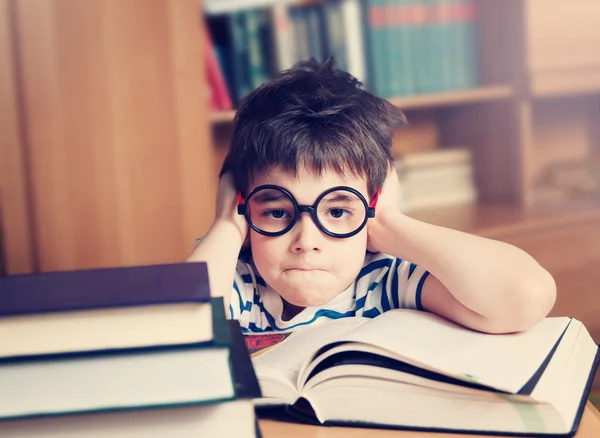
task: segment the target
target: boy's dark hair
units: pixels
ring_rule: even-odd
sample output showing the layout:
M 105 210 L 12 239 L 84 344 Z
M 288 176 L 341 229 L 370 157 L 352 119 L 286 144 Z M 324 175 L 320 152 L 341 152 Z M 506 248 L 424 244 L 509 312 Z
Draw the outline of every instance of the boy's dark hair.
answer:
M 300 63 L 260 86 L 241 101 L 234 122 L 235 126 L 231 145 L 220 174 L 230 171 L 243 193 L 247 194 L 253 176 L 277 167 L 295 176 L 302 165 L 319 176 L 325 169 L 340 173 L 349 172 L 366 178 L 370 198 L 382 186 L 393 160 L 390 151 L 393 131 L 406 123 L 405 115 L 397 108 L 385 100 L 377 97 L 362 89 L 362 84 L 351 75 L 336 68 L 331 57 L 321 64 L 313 59 Z

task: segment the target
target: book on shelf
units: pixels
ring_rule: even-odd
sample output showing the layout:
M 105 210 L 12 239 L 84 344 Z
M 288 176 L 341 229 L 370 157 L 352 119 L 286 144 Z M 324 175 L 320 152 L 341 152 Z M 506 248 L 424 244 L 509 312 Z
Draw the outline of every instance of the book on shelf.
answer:
M 203 4 L 205 13 L 213 15 L 214 14 L 221 14 L 245 10 L 251 8 L 257 8 L 272 7 L 280 5 L 284 6 L 296 4 L 300 0 L 203 0 L 202 4 Z
M 451 186 L 445 187 L 443 191 L 428 191 L 424 193 L 415 192 L 404 189 L 402 192 L 403 196 L 401 200 L 401 212 L 408 213 L 418 210 L 460 205 L 472 204 L 476 202 L 478 198 L 478 194 L 474 187 L 470 186 L 461 186 L 455 187 Z
M 396 163 L 398 172 L 404 173 L 427 167 L 446 165 L 462 165 L 471 163 L 472 159 L 472 154 L 469 148 L 463 147 L 440 147 L 440 148 L 404 154 L 398 159 Z
M 534 182 L 533 189 L 533 202 L 541 206 L 559 206 L 583 204 L 589 203 L 591 205 L 597 204 L 600 197 L 600 158 L 592 156 L 585 159 L 575 159 L 558 161 L 545 166 L 539 173 Z
M 199 436 L 233 436 L 241 438 L 253 438 L 259 436 L 254 410 L 253 399 L 262 395 L 237 321 L 228 321 L 224 327 L 228 332 L 227 337 L 231 339 L 231 347 L 232 385 L 235 389 L 235 398 L 221 403 L 193 404 L 170 406 L 172 402 L 153 409 L 132 409 L 103 412 L 15 419 L 0 421 L 0 429 L 4 438 L 39 438 L 58 435 L 65 438 L 102 438 L 108 436 L 132 438 L 136 437 L 153 438 L 195 438 Z M 210 377 L 218 369 L 208 371 Z M 64 396 L 60 394 L 55 397 L 58 401 Z M 190 380 L 186 383 L 191 386 L 195 381 Z M 147 382 L 151 385 L 152 375 Z M 204 372 L 198 369 L 196 373 Z
M 232 103 L 226 83 L 225 77 L 217 56 L 216 49 L 207 26 L 203 26 L 203 32 L 204 42 L 203 46 L 204 54 L 205 66 L 207 74 L 207 79 L 209 87 L 211 105 L 213 110 L 228 110 L 232 108 Z
M 401 187 L 401 207 L 403 211 L 407 212 L 418 209 L 476 202 L 477 192 L 474 180 L 474 171 L 472 163 L 471 151 L 467 148 L 451 147 L 405 154 L 395 161 Z
M 0 333 L 10 333 L 10 336 L 0 336 L 0 359 L 51 354 L 66 354 L 83 351 L 116 350 L 187 344 L 199 344 L 210 342 L 214 335 L 207 268 L 205 263 L 171 264 L 83 270 L 4 276 L 0 277 Z
M 525 332 L 498 335 L 486 334 L 468 329 L 430 313 L 405 309 L 388 311 L 374 318 L 347 318 L 334 320 L 293 332 L 251 335 L 246 337 L 263 396 L 255 402 L 259 408 L 282 407 L 299 420 L 334 425 L 363 426 L 435 431 L 517 435 L 568 436 L 577 430 L 600 356 L 598 348 L 582 323 L 572 318 L 547 318 Z

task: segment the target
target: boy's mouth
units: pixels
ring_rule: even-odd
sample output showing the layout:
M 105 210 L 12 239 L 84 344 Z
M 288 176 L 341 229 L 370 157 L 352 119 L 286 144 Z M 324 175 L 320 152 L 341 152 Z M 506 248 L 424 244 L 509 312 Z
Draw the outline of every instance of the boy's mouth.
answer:
M 304 267 L 295 267 L 293 268 L 288 268 L 284 270 L 287 271 L 302 271 L 307 272 L 318 271 L 322 271 L 324 270 L 320 268 Z

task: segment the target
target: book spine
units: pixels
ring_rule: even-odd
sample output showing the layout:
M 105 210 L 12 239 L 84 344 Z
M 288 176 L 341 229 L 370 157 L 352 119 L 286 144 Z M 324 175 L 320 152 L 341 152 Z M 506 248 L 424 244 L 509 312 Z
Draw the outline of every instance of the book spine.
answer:
M 231 36 L 231 63 L 233 75 L 233 80 L 235 81 L 237 94 L 235 99 L 238 101 L 252 91 L 249 75 L 248 46 L 246 39 L 246 17 L 244 12 L 237 12 L 229 15 Z
M 413 168 L 413 169 L 430 166 L 453 164 L 454 165 L 464 163 L 471 163 L 472 157 L 470 150 L 466 148 L 460 148 L 447 148 L 431 151 L 419 153 L 419 152 L 407 154 L 398 160 L 399 165 L 406 169 Z
M 472 0 L 467 0 L 463 2 L 462 25 L 463 25 L 464 51 L 465 84 L 464 85 L 465 88 L 472 88 L 476 86 L 479 80 L 478 75 L 477 38 L 477 11 L 475 2 Z
M 349 71 L 348 62 L 348 57 L 345 36 L 347 32 L 345 27 L 344 18 L 342 14 L 342 3 L 338 0 L 330 0 L 323 3 L 322 15 L 324 26 L 324 30 L 323 34 L 326 36 L 325 40 L 328 51 L 327 55 L 334 55 L 336 64 L 340 70 Z
M 389 97 L 389 83 L 386 58 L 388 58 L 388 47 L 386 39 L 386 34 L 387 20 L 386 16 L 387 10 L 386 6 L 387 0 L 367 0 L 368 32 L 368 42 L 370 58 L 369 62 L 371 82 L 371 91 L 375 94 L 381 97 Z
M 226 110 L 232 108 L 232 103 L 222 70 L 218 60 L 212 38 L 208 29 L 208 24 L 204 28 L 204 55 L 206 64 L 207 76 L 210 88 L 211 98 L 211 102 L 213 109 L 220 110 Z
M 471 181 L 473 176 L 473 166 L 469 163 L 458 163 L 460 164 L 455 164 L 405 169 L 399 173 L 403 181 L 408 184 L 435 181 Z
M 309 6 L 304 9 L 304 18 L 306 25 L 306 34 L 308 39 L 309 53 L 309 57 L 321 62 L 324 60 L 324 52 L 323 48 L 324 40 L 322 33 L 321 17 L 317 6 Z
M 437 31 L 435 44 L 438 62 L 436 67 L 440 73 L 438 80 L 435 87 L 435 91 L 449 91 L 457 88 L 456 55 L 457 51 L 456 42 L 456 31 L 454 23 L 451 21 L 450 12 L 453 0 L 437 0 L 432 11 L 433 25 Z
M 414 28 L 411 18 L 411 11 L 410 0 L 392 0 L 389 13 L 390 24 L 388 34 L 390 51 L 389 55 L 390 83 L 390 93 L 395 96 L 411 95 L 416 91 L 413 82 L 414 72 L 411 54 L 412 35 Z
M 411 46 L 415 84 L 415 93 L 425 93 L 430 92 L 433 88 L 431 84 L 432 80 L 433 62 L 434 56 L 432 52 L 433 48 L 432 42 L 433 32 L 431 28 L 430 17 L 430 4 L 432 0 L 412 0 L 410 4 L 410 14 L 412 26 L 411 38 L 412 42 Z
M 455 89 L 466 89 L 474 87 L 477 83 L 476 34 L 476 11 L 474 2 L 470 0 L 450 0 L 449 11 L 449 19 L 452 30 L 451 39 L 454 49 L 453 75 L 455 79 Z
M 291 68 L 296 61 L 296 57 L 294 41 L 293 26 L 289 13 L 288 7 L 282 4 L 278 3 L 273 6 L 272 12 L 273 34 L 273 41 L 275 57 L 274 67 L 277 72 Z
M 455 205 L 468 204 L 476 201 L 477 197 L 477 194 L 475 190 L 463 191 L 452 193 L 437 193 L 427 196 L 421 195 L 413 197 L 408 194 L 407 193 L 403 199 L 402 206 L 404 212 L 410 212 L 419 209 Z
M 265 54 L 263 50 L 261 39 L 262 11 L 258 10 L 252 10 L 246 12 L 248 55 L 249 73 L 250 85 L 252 89 L 255 89 L 268 79 L 266 69 Z
M 290 17 L 292 24 L 295 43 L 295 55 L 294 64 L 297 62 L 309 59 L 310 56 L 306 22 L 303 8 L 294 8 L 290 10 Z
M 344 0 L 341 5 L 341 9 L 343 18 L 344 32 L 343 38 L 348 60 L 348 72 L 363 83 L 367 83 L 366 60 L 364 54 L 364 30 L 363 21 L 361 18 L 361 7 L 360 0 Z

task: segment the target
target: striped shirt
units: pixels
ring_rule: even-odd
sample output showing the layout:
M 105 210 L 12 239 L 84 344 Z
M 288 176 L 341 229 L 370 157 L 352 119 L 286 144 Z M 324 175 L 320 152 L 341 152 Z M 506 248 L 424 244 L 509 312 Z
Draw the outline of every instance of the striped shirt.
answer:
M 367 253 L 364 264 L 355 281 L 345 290 L 328 303 L 317 307 L 308 307 L 289 320 L 283 320 L 283 302 L 279 294 L 266 284 L 255 269 L 250 256 L 242 253 L 238 260 L 229 311 L 231 319 L 238 319 L 244 332 L 255 332 L 287 330 L 310 324 L 313 325 L 323 321 L 353 316 L 359 316 L 372 318 L 387 310 L 399 308 L 409 308 L 422 310 L 420 297 L 423 284 L 428 274 L 422 267 L 382 253 Z

